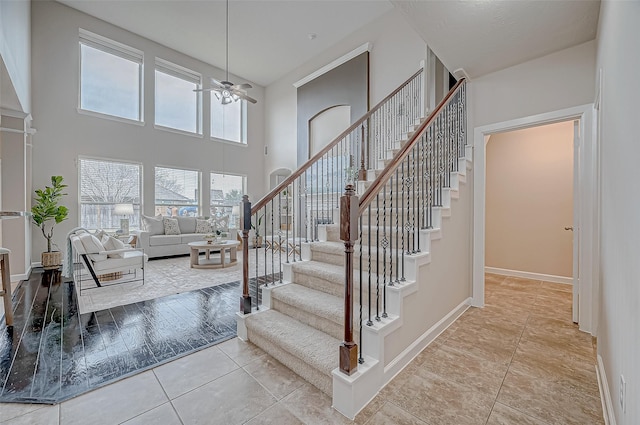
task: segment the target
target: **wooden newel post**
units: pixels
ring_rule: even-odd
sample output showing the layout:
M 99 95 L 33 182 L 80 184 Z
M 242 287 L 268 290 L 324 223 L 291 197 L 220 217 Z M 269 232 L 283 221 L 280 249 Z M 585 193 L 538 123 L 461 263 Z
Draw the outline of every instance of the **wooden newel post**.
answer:
M 240 302 L 240 311 L 244 314 L 248 314 L 252 312 L 251 297 L 249 293 L 249 250 L 248 237 L 251 226 L 251 203 L 250 203 L 247 195 L 244 195 L 242 199 L 242 215 L 241 219 L 242 231 L 243 270 L 243 293 Z
M 347 375 L 352 375 L 357 369 L 358 359 L 358 350 L 357 345 L 353 340 L 353 247 L 358 237 L 358 216 L 359 200 L 355 193 L 355 189 L 353 183 L 348 183 L 345 189 L 345 193 L 340 199 L 340 237 L 345 246 L 345 282 L 344 315 L 344 341 L 340 348 L 340 370 Z

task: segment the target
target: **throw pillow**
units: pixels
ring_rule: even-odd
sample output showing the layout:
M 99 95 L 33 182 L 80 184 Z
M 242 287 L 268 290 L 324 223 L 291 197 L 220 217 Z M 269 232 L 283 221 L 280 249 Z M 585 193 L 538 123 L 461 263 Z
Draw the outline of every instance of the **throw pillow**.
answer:
M 147 216 L 142 214 L 142 220 L 143 226 L 145 231 L 149 232 L 150 236 L 156 235 L 160 235 L 164 234 L 164 229 L 163 218 L 159 215 L 155 217 Z
M 94 261 L 103 261 L 107 259 L 107 254 L 98 254 L 98 252 L 106 250 L 105 249 L 100 240 L 93 235 L 89 233 L 83 233 L 78 236 L 83 245 L 85 250 L 89 254 L 88 256 Z
M 105 234 L 101 241 L 105 249 L 108 251 L 124 249 L 127 246 L 119 239 Z M 115 253 L 111 254 L 107 254 L 109 258 L 123 258 L 123 255 L 120 253 Z
M 177 219 L 164 217 L 163 220 L 164 230 L 164 234 L 167 235 L 181 235 Z
M 196 222 L 196 226 L 195 233 L 212 233 L 213 230 L 211 224 L 208 220 L 201 219 L 197 219 Z

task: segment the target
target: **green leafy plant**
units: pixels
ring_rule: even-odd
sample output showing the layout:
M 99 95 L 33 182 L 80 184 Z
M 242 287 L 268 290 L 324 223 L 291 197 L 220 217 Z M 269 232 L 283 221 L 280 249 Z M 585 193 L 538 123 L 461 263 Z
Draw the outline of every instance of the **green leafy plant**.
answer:
M 257 217 L 257 225 L 251 224 L 251 228 L 255 230 L 255 237 L 258 238 L 260 237 L 260 228 L 262 220 L 264 216 L 264 214 L 261 215 Z
M 40 189 L 35 189 L 35 194 L 34 203 L 31 209 L 33 223 L 40 228 L 44 237 L 47 241 L 47 252 L 52 252 L 52 241 L 54 226 L 68 218 L 68 208 L 58 204 L 61 199 L 66 193 L 63 192 L 67 185 L 63 184 L 63 176 L 51 176 L 51 186 L 45 186 L 44 190 Z

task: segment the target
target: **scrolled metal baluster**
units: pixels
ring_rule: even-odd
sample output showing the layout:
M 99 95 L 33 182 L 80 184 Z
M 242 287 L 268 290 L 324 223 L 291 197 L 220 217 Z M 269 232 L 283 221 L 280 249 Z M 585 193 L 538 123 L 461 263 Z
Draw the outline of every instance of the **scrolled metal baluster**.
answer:
M 369 205 L 368 210 L 368 245 L 367 255 L 368 257 L 368 316 L 367 325 L 372 327 L 373 323 L 371 317 L 372 300 L 371 299 L 372 291 L 371 284 L 372 286 L 371 268 L 372 270 L 371 263 L 371 237 L 372 239 L 371 230 L 371 205 Z
M 380 214 L 379 193 L 376 197 L 376 315 L 375 317 L 376 321 L 380 321 L 380 317 L 379 313 L 380 307 L 379 303 L 380 299 L 379 288 L 380 290 L 380 284 L 379 280 L 380 274 L 379 265 L 380 261 L 379 254 L 380 238 L 379 240 L 380 222 Z
M 387 318 L 388 317 L 386 309 L 387 303 L 386 293 L 387 281 L 387 249 L 389 245 L 389 242 L 387 238 L 387 211 L 386 207 L 387 195 L 387 187 L 386 184 L 383 188 L 383 237 L 381 243 L 383 250 L 383 311 L 382 318 Z
M 363 319 L 363 286 L 363 219 L 362 214 L 359 218 L 359 236 L 358 240 L 360 241 L 359 264 L 359 331 L 359 357 L 358 361 L 360 364 L 364 364 L 364 359 L 362 355 L 363 341 L 363 333 L 362 329 Z
M 394 285 L 393 274 L 393 226 L 392 222 L 393 218 L 393 215 L 391 215 L 389 225 L 390 229 L 389 234 L 389 258 L 390 268 L 389 285 L 392 286 Z M 389 184 L 390 188 L 390 193 L 389 197 L 390 201 L 390 210 L 389 208 L 390 214 L 395 214 L 394 213 L 394 193 L 393 189 L 394 185 L 394 178 L 392 174 Z M 397 212 L 396 214 L 396 220 L 397 218 Z M 385 189 L 386 191 L 386 184 Z

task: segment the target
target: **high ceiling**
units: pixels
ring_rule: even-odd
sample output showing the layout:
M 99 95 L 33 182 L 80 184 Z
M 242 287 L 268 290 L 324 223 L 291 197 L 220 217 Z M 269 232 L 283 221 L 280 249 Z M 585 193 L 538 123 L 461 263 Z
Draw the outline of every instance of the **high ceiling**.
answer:
M 344 0 L 230 0 L 229 68 L 232 73 L 265 86 L 275 81 L 358 29 L 396 7 L 404 14 L 408 22 L 452 71 L 462 67 L 473 78 L 594 39 L 596 35 L 600 1 L 596 0 Z M 208 63 L 225 69 L 225 2 L 220 0 L 127 0 L 57 0 L 65 4 Z M 309 34 L 316 34 L 312 40 Z
M 476 77 L 511 66 L 595 39 L 597 30 L 600 5 L 600 0 L 490 0 L 452 1 L 392 0 L 393 4 L 400 9 L 413 27 L 428 44 L 451 72 L 463 67 L 470 77 Z
M 385 0 L 336 1 L 332 0 L 292 0 L 284 1 L 262 0 L 229 0 L 229 72 L 264 86 L 268 85 L 341 40 L 359 28 L 393 9 L 393 5 Z M 175 0 L 146 1 L 136 0 L 58 0 L 62 3 L 215 66 L 225 69 L 225 2 L 220 0 L 207 1 Z M 311 40 L 309 34 L 316 34 L 315 38 Z

